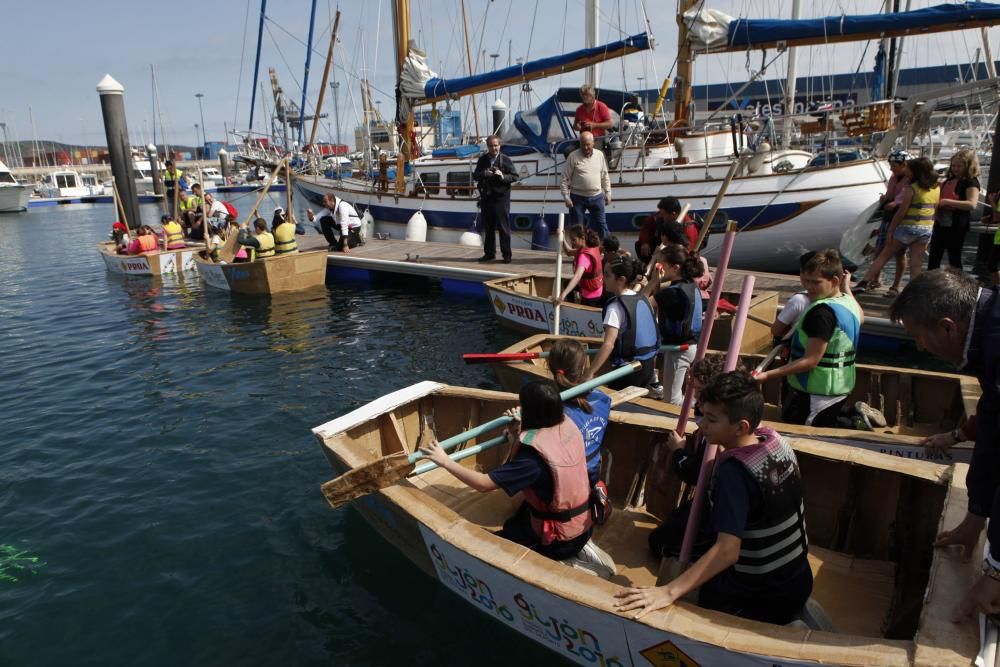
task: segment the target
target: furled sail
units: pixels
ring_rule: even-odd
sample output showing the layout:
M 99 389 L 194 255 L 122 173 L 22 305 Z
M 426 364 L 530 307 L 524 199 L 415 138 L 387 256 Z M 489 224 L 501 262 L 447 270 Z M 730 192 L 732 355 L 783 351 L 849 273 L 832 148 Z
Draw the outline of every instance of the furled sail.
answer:
M 609 44 L 593 47 L 512 66 L 491 72 L 450 79 L 442 79 L 429 69 L 426 62 L 426 55 L 411 45 L 400 76 L 401 107 L 407 108 L 411 106 L 480 93 L 523 82 L 581 69 L 594 64 L 652 48 L 654 44 L 647 33 L 641 33 Z
M 716 10 L 698 9 L 688 11 L 684 15 L 693 49 L 698 52 L 721 52 L 818 44 L 876 39 L 899 36 L 909 36 L 1000 25 L 1000 4 L 987 2 L 965 2 L 941 5 L 904 12 L 789 20 L 753 19 L 736 19 Z

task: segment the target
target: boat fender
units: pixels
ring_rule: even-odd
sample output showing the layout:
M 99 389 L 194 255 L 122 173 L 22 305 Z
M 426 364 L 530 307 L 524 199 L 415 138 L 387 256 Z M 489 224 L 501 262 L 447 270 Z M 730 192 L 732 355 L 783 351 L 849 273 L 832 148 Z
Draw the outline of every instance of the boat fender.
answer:
M 407 223 L 405 235 L 405 241 L 424 242 L 427 240 L 427 222 L 422 212 L 418 210 L 412 215 Z
M 767 155 L 771 150 L 770 144 L 763 140 L 757 147 L 753 154 L 748 161 L 748 169 L 749 173 L 756 173 L 762 167 Z
M 532 227 L 532 234 L 531 249 L 536 250 L 548 250 L 549 247 L 550 233 L 548 226 L 541 215 L 535 221 Z
M 361 220 L 362 222 L 360 232 L 361 241 L 364 243 L 373 232 L 374 226 L 374 220 L 370 210 L 370 208 L 366 208 Z
M 482 247 L 483 243 L 483 240 L 479 233 L 473 228 L 462 233 L 459 239 L 459 244 L 463 246 L 477 247 Z

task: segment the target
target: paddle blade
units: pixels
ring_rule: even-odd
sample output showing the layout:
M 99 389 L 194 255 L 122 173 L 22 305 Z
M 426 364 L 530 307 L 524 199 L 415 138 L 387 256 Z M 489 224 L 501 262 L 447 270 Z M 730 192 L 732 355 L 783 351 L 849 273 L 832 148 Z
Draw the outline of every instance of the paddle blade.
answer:
M 526 352 L 522 353 L 477 353 L 463 354 L 463 360 L 468 364 L 477 364 L 495 362 L 509 362 L 535 359 L 541 357 L 540 353 L 534 352 Z
M 338 477 L 323 484 L 321 489 L 327 501 L 333 508 L 337 508 L 353 500 L 391 485 L 407 476 L 414 468 L 414 464 L 410 463 L 408 455 L 403 451 L 382 458 L 349 471 Z

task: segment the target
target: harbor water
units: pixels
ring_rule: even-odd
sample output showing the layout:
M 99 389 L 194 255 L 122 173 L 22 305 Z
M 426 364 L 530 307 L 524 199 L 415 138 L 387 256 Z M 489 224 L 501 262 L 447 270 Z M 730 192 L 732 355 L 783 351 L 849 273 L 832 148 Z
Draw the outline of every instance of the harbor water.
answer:
M 333 473 L 309 429 L 394 389 L 425 379 L 496 389 L 486 367 L 463 365 L 460 353 L 500 349 L 519 337 L 499 329 L 486 299 L 457 298 L 415 281 L 334 285 L 272 299 L 241 298 L 205 287 L 194 275 L 160 280 L 108 275 L 93 245 L 110 231 L 110 205 L 43 208 L 0 218 L 0 353 L 5 362 L 0 391 L 0 665 L 460 665 L 559 664 L 559 658 L 497 625 L 419 571 L 380 538 L 352 509 L 332 511 L 318 489 Z M 142 207 L 145 222 L 159 220 L 155 207 Z

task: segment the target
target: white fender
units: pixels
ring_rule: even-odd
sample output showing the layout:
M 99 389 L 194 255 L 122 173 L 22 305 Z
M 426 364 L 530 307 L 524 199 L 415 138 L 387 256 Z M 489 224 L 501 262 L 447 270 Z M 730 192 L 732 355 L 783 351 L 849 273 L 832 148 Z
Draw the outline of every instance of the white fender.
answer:
M 477 247 L 482 247 L 483 241 L 479 233 L 473 230 L 469 230 L 462 233 L 459 239 L 459 244 L 463 246 Z
M 411 217 L 407 223 L 405 235 L 405 241 L 425 242 L 427 235 L 427 222 L 422 212 L 418 210 Z
M 372 234 L 374 227 L 374 220 L 369 208 L 365 209 L 362 219 L 360 234 L 363 242 L 367 240 Z

